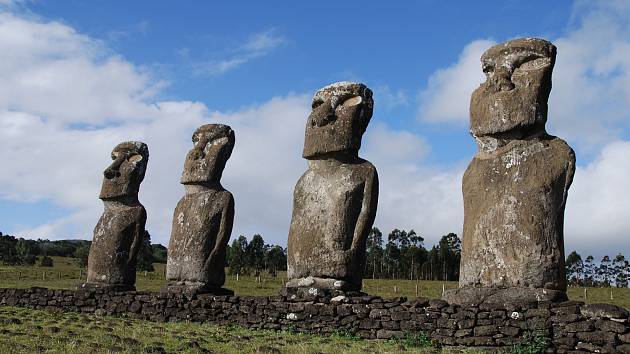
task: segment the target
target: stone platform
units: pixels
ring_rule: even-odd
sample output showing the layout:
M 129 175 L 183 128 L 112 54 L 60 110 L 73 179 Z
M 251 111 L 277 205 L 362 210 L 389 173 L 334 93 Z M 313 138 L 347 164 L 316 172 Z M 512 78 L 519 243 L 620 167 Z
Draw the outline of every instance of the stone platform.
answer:
M 122 315 L 154 321 L 190 321 L 220 324 L 235 324 L 247 327 L 325 334 L 342 331 L 367 339 L 403 337 L 420 332 L 425 333 L 436 345 L 496 347 L 509 346 L 523 341 L 529 336 L 538 336 L 546 339 L 552 351 L 560 353 L 575 352 L 630 353 L 630 328 L 627 310 L 613 305 L 603 304 L 586 305 L 581 302 L 570 301 L 504 305 L 498 302 L 466 306 L 451 304 L 443 300 L 420 298 L 409 300 L 402 298 L 385 299 L 369 295 L 361 296 L 313 297 L 309 299 L 291 298 L 280 296 L 255 297 L 247 296 L 218 296 L 203 294 L 190 296 L 172 293 L 146 292 L 110 292 L 99 290 L 52 290 L 41 288 L 25 289 L 0 289 L 0 306 L 16 306 L 118 316 Z

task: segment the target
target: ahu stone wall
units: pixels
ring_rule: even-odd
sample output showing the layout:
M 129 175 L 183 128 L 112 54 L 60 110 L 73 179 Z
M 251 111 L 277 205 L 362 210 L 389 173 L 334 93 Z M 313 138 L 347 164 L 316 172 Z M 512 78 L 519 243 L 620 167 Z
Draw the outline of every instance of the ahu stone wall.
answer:
M 385 299 L 373 296 L 292 299 L 282 296 L 263 297 L 196 295 L 189 297 L 175 293 L 137 292 L 117 292 L 105 290 L 52 290 L 41 288 L 25 289 L 0 289 L 0 305 L 60 310 L 104 315 L 125 316 L 155 321 L 189 321 L 219 324 L 236 324 L 247 327 L 326 334 L 336 332 L 351 333 L 366 339 L 402 337 L 422 332 L 439 345 L 449 346 L 454 345 L 492 347 L 510 346 L 536 336 L 546 338 L 551 350 L 560 353 L 579 351 L 589 352 L 630 353 L 630 334 L 628 312 L 620 307 L 604 304 L 585 305 L 581 302 L 541 303 L 531 305 L 482 304 L 478 306 L 464 307 L 449 304 L 442 300 L 420 298 L 412 300 L 401 298 Z

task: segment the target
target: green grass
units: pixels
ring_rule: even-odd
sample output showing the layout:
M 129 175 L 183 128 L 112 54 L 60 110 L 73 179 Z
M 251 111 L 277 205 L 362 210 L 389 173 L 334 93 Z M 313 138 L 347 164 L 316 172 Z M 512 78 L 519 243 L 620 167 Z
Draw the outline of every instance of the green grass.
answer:
M 336 335 L 324 336 L 265 330 L 252 330 L 237 326 L 221 326 L 193 323 L 158 323 L 127 318 L 101 317 L 76 313 L 62 313 L 11 307 L 0 307 L 0 353 L 111 353 L 115 352 L 134 353 L 150 352 L 185 353 L 401 353 L 472 353 L 477 351 L 460 348 L 441 349 L 430 347 L 425 347 L 426 343 L 403 338 L 398 340 L 359 340 L 351 336 Z
M 58 289 L 71 289 L 85 281 L 85 270 L 81 271 L 72 258 L 58 257 L 52 257 L 54 261 L 54 268 L 46 268 L 35 266 L 22 266 L 14 267 L 0 266 L 0 287 L 7 288 L 24 288 L 36 286 Z M 457 282 L 396 280 L 390 279 L 365 279 L 363 285 L 363 292 L 387 298 L 402 296 L 409 298 L 420 296 L 431 298 L 440 298 L 443 289 L 452 289 L 457 287 Z M 280 271 L 277 277 L 273 277 L 264 272 L 261 276 L 261 281 L 257 282 L 255 276 L 240 276 L 238 283 L 234 275 L 227 275 L 225 287 L 234 290 L 237 295 L 262 296 L 277 295 L 286 280 L 286 273 Z M 584 299 L 584 288 L 570 287 L 568 293 L 570 299 L 584 301 L 588 303 L 610 303 L 630 309 L 630 288 L 587 288 L 587 297 Z M 155 272 L 137 273 L 137 289 L 143 291 L 159 291 L 164 285 L 164 264 L 155 264 Z

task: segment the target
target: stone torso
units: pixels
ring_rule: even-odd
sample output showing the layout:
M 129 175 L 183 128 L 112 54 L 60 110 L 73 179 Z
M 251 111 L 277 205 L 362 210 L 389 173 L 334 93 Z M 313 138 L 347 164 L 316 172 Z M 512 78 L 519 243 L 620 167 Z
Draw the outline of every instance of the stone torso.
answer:
M 174 212 L 169 250 L 166 280 L 189 282 L 196 282 L 220 286 L 224 284 L 225 246 L 217 247 L 217 242 L 227 243 L 227 240 L 219 240 L 222 219 L 226 213 L 232 213 L 229 217 L 233 217 L 233 199 L 231 193 L 225 190 L 216 190 L 209 189 L 196 193 L 186 194 L 179 202 Z M 220 252 L 216 254 L 212 252 L 216 247 Z
M 88 275 L 88 282 L 95 283 L 129 285 L 133 286 L 135 282 L 135 261 L 137 249 L 133 249 L 134 242 L 139 246 L 143 235 L 146 218 L 146 211 L 142 205 L 129 206 L 114 202 L 105 201 L 105 209 L 94 230 L 94 236 L 91 248 L 99 252 L 90 252 Z
M 530 140 L 514 140 L 492 152 L 478 152 L 463 176 L 463 188 L 465 215 L 463 241 L 462 267 L 460 277 L 460 286 L 518 286 L 566 290 L 563 253 L 563 218 L 567 192 L 573 178 L 575 158 L 572 150 L 562 139 L 546 136 Z
M 361 267 L 362 260 L 354 256 L 357 250 L 353 249 L 353 241 L 355 237 L 364 238 L 368 235 L 355 235 L 355 230 L 366 198 L 376 198 L 366 195 L 366 184 L 377 181 L 376 170 L 371 163 L 361 159 L 361 163 L 351 164 L 336 162 L 319 162 L 308 169 L 299 180 L 295 188 L 292 220 L 289 232 L 288 247 L 289 265 L 288 278 L 297 278 L 311 276 L 342 279 L 352 278 Z

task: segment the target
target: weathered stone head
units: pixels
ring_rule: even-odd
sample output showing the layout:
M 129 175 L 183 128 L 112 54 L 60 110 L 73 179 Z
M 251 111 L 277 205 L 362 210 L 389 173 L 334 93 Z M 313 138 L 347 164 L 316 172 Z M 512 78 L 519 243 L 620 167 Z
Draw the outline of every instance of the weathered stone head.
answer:
M 104 173 L 104 178 L 99 198 L 103 200 L 108 200 L 126 197 L 133 197 L 137 196 L 140 185 L 144 178 L 147 166 L 149 155 L 148 148 L 145 143 L 136 141 L 131 141 L 118 144 L 113 150 L 111 154 L 112 164 L 105 169 Z
M 219 182 L 226 163 L 231 155 L 235 142 L 234 132 L 229 126 L 221 124 L 207 124 L 199 127 L 193 134 L 192 139 L 194 146 L 187 154 L 181 179 L 181 184 L 198 184 L 205 185 Z
M 481 57 L 483 71 L 488 79 L 472 94 L 470 106 L 470 131 L 474 137 L 492 136 L 499 137 L 505 135 L 520 137 L 526 136 L 539 132 L 543 132 L 547 117 L 547 103 L 551 88 L 551 80 L 556 54 L 556 47 L 546 40 L 534 38 L 524 38 L 509 41 L 495 46 L 487 50 Z
M 305 141 L 303 153 L 303 157 L 307 159 L 316 159 L 322 155 L 337 152 L 349 152 L 356 155 L 361 145 L 361 138 L 367 127 L 373 113 L 373 103 L 372 92 L 365 84 L 352 82 L 339 82 L 327 86 L 317 91 L 312 99 L 312 111 L 308 118 L 305 135 Z

